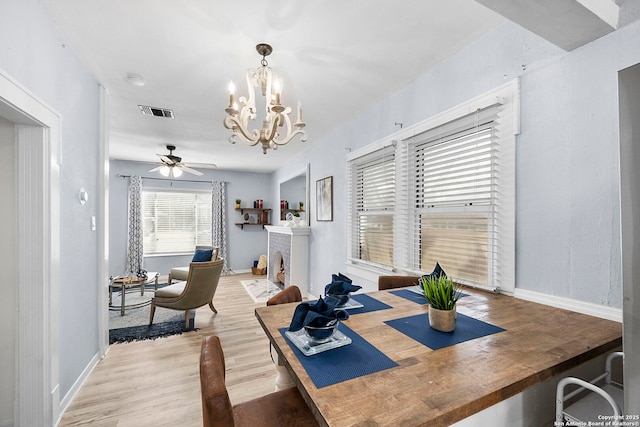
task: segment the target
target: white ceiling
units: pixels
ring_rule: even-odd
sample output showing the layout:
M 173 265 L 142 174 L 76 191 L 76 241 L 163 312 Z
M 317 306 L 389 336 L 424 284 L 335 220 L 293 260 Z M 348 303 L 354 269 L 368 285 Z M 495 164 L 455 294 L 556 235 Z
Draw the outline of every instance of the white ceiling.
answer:
M 216 164 L 219 169 L 268 172 L 276 169 L 316 140 L 385 98 L 503 22 L 499 12 L 557 45 L 570 44 L 570 50 L 615 29 L 618 7 L 610 0 L 570 0 L 537 2 L 504 0 L 335 0 L 313 1 L 277 0 L 41 0 L 77 54 L 108 92 L 110 158 L 157 163 L 157 154 L 166 154 L 166 144 L 177 145 L 175 154 L 191 165 Z M 246 69 L 258 67 L 261 58 L 254 49 L 257 43 L 269 43 L 275 50 L 268 58 L 269 64 L 283 82 L 282 105 L 294 107 L 299 99 L 303 104 L 308 141 L 302 144 L 298 139 L 264 156 L 260 147 L 228 143 L 229 132 L 222 124 L 228 102 L 227 85 L 232 79 L 236 84 L 238 96 L 247 94 L 244 84 Z M 175 119 L 145 116 L 140 113 L 139 104 L 174 110 Z M 125 79 L 128 73 L 140 74 L 145 80 L 145 86 L 134 86 Z M 549 17 L 555 17 L 556 25 L 548 25 Z M 535 21 L 531 16 L 547 16 Z
M 283 165 L 287 160 L 330 131 L 361 113 L 503 22 L 504 18 L 474 0 L 332 0 L 316 1 L 276 0 L 41 0 L 72 47 L 109 94 L 110 158 L 155 163 L 167 144 L 177 145 L 175 154 L 191 165 L 215 163 L 219 169 L 269 172 Z M 298 99 L 302 102 L 309 140 L 303 144 L 298 139 L 263 156 L 261 148 L 227 142 L 230 132 L 222 124 L 228 102 L 227 85 L 232 80 L 236 82 L 237 96 L 248 95 L 244 86 L 246 69 L 258 67 L 261 58 L 254 49 L 257 43 L 269 43 L 275 51 L 266 59 L 283 82 L 283 105 L 295 108 Z M 575 28 L 596 28 L 592 33 L 575 44 L 585 43 L 601 35 L 601 29 L 562 4 L 552 2 L 538 7 L 548 16 L 556 11 L 564 25 L 550 27 L 544 22 L 531 21 L 531 2 L 520 2 L 520 15 L 509 0 L 478 0 L 498 11 L 510 6 L 508 16 L 553 41 L 553 32 L 565 31 L 571 20 Z M 175 119 L 145 116 L 140 113 L 138 104 L 174 110 Z M 125 80 L 128 73 L 140 74 L 146 80 L 143 87 L 132 85 Z M 563 0 L 583 9 L 587 9 L 580 0 Z M 611 0 L 591 0 L 611 9 Z M 583 15 L 593 15 L 593 11 L 587 10 Z
M 41 0 L 71 46 L 109 94 L 110 157 L 114 159 L 155 162 L 157 153 L 166 153 L 165 145 L 173 143 L 185 163 L 216 163 L 219 169 L 272 171 L 305 147 L 298 139 L 263 156 L 261 148 L 228 143 L 229 132 L 222 124 L 228 102 L 227 86 L 231 79 L 236 83 L 238 95 L 247 94 L 244 82 L 246 69 L 258 67 L 261 58 L 255 50 L 255 45 L 262 42 L 271 44 L 275 51 L 267 58 L 271 67 L 283 79 L 283 104 L 295 107 L 298 100 L 302 102 L 309 144 L 389 95 L 502 22 L 503 18 L 473 0 L 335 0 L 313 1 L 278 0 Z M 137 104 L 173 109 L 176 119 L 142 116 Z M 135 73 L 144 77 L 146 83 L 141 88 L 126 82 L 127 73 Z

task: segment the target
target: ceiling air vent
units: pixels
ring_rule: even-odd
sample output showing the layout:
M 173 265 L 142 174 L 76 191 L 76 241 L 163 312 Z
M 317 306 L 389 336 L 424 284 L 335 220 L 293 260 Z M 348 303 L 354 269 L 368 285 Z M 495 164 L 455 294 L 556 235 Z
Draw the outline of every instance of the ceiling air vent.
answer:
M 142 105 L 138 105 L 143 115 L 171 118 L 172 119 L 174 118 L 174 114 L 172 110 L 168 109 L 148 106 Z

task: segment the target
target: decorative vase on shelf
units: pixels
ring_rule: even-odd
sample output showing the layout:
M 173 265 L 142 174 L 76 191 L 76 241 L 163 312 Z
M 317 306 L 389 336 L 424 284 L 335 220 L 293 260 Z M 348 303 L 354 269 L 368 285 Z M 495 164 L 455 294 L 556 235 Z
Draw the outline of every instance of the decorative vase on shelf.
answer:
M 292 212 L 288 212 L 286 215 L 287 226 L 290 227 L 294 227 L 298 226 L 300 222 L 300 218 L 299 216 L 295 216 Z

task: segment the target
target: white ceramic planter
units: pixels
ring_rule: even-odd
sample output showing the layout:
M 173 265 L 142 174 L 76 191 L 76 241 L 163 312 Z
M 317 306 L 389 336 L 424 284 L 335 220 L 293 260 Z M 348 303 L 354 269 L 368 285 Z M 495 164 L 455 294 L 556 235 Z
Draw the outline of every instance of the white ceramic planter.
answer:
M 455 329 L 456 317 L 456 307 L 454 306 L 453 310 L 440 310 L 429 306 L 429 321 L 430 327 L 436 330 L 443 332 L 451 332 Z

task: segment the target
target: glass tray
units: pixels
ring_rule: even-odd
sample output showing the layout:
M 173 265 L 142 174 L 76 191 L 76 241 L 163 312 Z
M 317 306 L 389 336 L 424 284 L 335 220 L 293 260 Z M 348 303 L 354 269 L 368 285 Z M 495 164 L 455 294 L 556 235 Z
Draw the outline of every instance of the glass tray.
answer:
M 356 301 L 352 298 L 350 297 L 348 301 L 344 305 L 335 307 L 337 309 L 341 309 L 345 310 L 359 308 L 363 308 L 364 306 L 363 304 Z
M 363 304 L 358 302 L 352 298 L 350 297 L 348 301 L 344 305 L 338 306 L 336 306 L 335 309 L 347 310 L 348 309 L 363 308 L 364 306 Z M 308 302 L 313 303 L 317 301 L 318 300 L 314 300 Z
M 424 296 L 424 293 L 422 287 L 418 286 L 411 286 L 406 289 L 417 294 Z
M 306 356 L 312 355 L 350 344 L 352 340 L 337 329 L 329 341 L 318 344 L 311 340 L 305 333 L 304 328 L 294 332 L 286 331 L 285 334 L 288 339 Z

